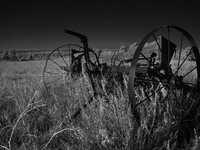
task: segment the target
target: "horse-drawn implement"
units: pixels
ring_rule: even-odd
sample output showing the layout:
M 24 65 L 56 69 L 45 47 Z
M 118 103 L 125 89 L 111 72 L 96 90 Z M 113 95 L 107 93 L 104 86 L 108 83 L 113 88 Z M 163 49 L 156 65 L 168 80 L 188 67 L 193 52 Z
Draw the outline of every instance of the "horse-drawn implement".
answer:
M 200 88 L 200 54 L 197 45 L 192 37 L 188 32 L 181 28 L 176 26 L 164 26 L 151 31 L 151 32 L 146 35 L 140 43 L 140 44 L 125 51 L 118 51 L 114 52 L 108 56 L 100 56 L 104 54 L 97 53 L 88 47 L 87 37 L 79 33 L 68 30 L 64 30 L 64 32 L 70 34 L 79 38 L 83 44 L 83 46 L 73 44 L 69 44 L 58 47 L 49 54 L 46 61 L 43 74 L 44 83 L 47 86 L 62 79 L 67 73 L 74 77 L 78 76 L 82 71 L 83 67 L 82 63 L 84 62 L 86 71 L 92 84 L 94 78 L 97 76 L 121 76 L 125 74 L 129 77 L 128 82 L 128 87 L 129 97 L 133 114 L 137 118 L 137 112 L 135 111 L 138 105 L 149 99 L 164 89 L 165 89 L 165 95 L 163 101 L 170 93 L 176 97 L 176 91 L 180 91 L 187 95 L 193 93 L 198 93 L 198 89 Z M 136 104 L 136 96 L 134 90 L 135 88 L 140 86 L 146 88 L 145 93 L 145 97 Z M 149 83 L 154 86 L 151 93 L 147 88 Z M 71 117 L 74 118 L 79 114 L 81 110 L 79 110 Z M 195 59 L 192 62 L 188 60 L 192 55 Z M 109 57 L 110 61 L 105 61 L 105 57 Z M 153 89 L 159 85 L 161 85 L 158 89 Z M 184 52 L 187 47 L 188 53 Z M 94 90 L 95 92 L 95 86 L 93 85 Z M 91 102 L 92 98 L 88 101 Z

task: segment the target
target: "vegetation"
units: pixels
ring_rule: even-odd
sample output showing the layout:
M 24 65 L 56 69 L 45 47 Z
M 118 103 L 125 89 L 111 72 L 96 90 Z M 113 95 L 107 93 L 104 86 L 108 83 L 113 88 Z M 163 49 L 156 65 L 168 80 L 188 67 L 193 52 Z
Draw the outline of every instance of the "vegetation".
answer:
M 190 48 L 187 47 L 186 50 L 186 56 L 187 54 L 189 58 L 187 59 L 190 61 L 196 61 L 195 58 L 195 56 L 192 50 L 189 50 L 192 48 L 188 47 Z
M 8 51 L 8 55 L 10 60 L 12 61 L 16 59 L 16 51 L 12 49 Z
M 47 53 L 43 52 L 33 53 L 35 52 L 27 52 L 19 53 L 15 50 L 11 49 L 12 50 L 4 50 L 2 54 L 2 58 L 3 60 L 18 61 L 22 61 L 37 60 L 42 60 L 47 59 L 45 58 L 49 55 Z
M 123 84 L 119 84 L 114 78 L 110 83 L 105 76 L 100 79 L 94 80 L 96 85 L 97 95 L 95 95 L 90 81 L 83 69 L 81 77 L 74 79 L 67 75 L 63 77 L 63 80 L 55 82 L 46 88 L 41 80 L 41 72 L 45 62 L 44 60 L 30 62 L 22 62 L 16 63 L 7 61 L 1 66 L 0 79 L 0 149 L 11 150 L 23 150 L 27 149 L 40 150 L 52 150 L 56 149 L 87 150 L 99 149 L 136 150 L 156 149 L 160 150 L 185 149 L 200 150 L 199 121 L 199 113 L 200 97 L 190 93 L 186 95 L 181 91 L 174 90 L 175 94 L 170 94 L 164 99 L 163 92 L 152 93 L 153 96 L 136 107 L 141 118 L 140 127 L 132 115 L 128 96 L 127 81 L 127 76 L 124 74 Z M 48 56 L 46 54 L 26 53 L 16 54 L 12 52 L 12 55 L 7 52 L 2 56 L 9 59 L 11 55 L 14 59 L 31 60 L 42 59 Z M 138 103 L 146 97 L 144 87 L 139 86 L 134 89 L 136 95 L 135 100 Z M 81 113 L 75 119 L 71 119 L 74 113 L 81 108 Z M 151 90 L 155 91 L 159 89 L 159 85 L 154 86 Z M 184 70 L 193 63 L 191 61 L 188 66 L 184 66 Z M 107 84 L 113 90 L 107 90 Z M 87 101 L 92 98 L 94 100 L 90 103 Z M 59 55 L 54 55 L 51 57 L 59 57 Z M 87 105 L 86 109 L 83 105 Z
M 4 50 L 2 55 L 2 59 L 8 60 L 9 59 L 8 50 Z
M 47 150 L 54 149 L 85 149 L 91 150 L 96 149 L 134 149 L 138 150 L 147 149 L 175 149 L 179 147 L 186 149 L 192 149 L 196 150 L 200 148 L 199 131 L 199 110 L 196 104 L 200 98 L 191 96 L 185 97 L 180 93 L 178 97 L 171 95 L 163 101 L 161 96 L 155 95 L 150 101 L 146 101 L 137 107 L 137 109 L 141 117 L 141 124 L 139 127 L 131 115 L 129 100 L 127 93 L 127 87 L 121 87 L 118 83 L 114 81 L 112 85 L 113 89 L 111 93 L 104 88 L 108 82 L 104 77 L 97 85 L 97 97 L 94 97 L 88 77 L 84 72 L 82 77 L 73 80 L 70 76 L 66 76 L 62 81 L 54 83 L 46 90 L 40 79 L 24 71 L 15 71 L 12 78 L 8 75 L 2 76 L 0 95 L 0 145 L 1 149 L 36 149 L 43 149 Z M 145 97 L 142 87 L 137 87 L 135 90 L 137 96 L 136 100 L 139 101 Z M 71 116 L 81 107 L 81 114 L 75 119 L 70 121 Z M 92 97 L 94 98 L 93 102 L 88 105 L 88 100 Z M 125 75 L 123 83 L 127 85 L 127 77 Z M 84 103 L 89 107 L 83 108 Z M 22 74 L 26 75 L 22 79 Z

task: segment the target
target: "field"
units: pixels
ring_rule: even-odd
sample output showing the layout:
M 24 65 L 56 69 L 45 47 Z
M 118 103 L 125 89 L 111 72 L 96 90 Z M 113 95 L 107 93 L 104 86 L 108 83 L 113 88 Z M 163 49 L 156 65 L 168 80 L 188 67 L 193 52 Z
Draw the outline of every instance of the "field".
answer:
M 64 76 L 62 81 L 52 84 L 47 91 L 42 82 L 42 73 L 45 62 L 43 59 L 36 61 L 0 61 L 0 89 L 0 149 L 19 150 L 31 149 L 36 150 L 46 150 L 55 149 L 64 150 L 66 149 L 73 150 L 114 149 L 123 150 L 132 149 L 138 150 L 149 149 L 165 149 L 169 150 L 178 148 L 195 150 L 200 149 L 199 124 L 199 112 L 197 105 L 195 105 L 198 101 L 196 97 L 189 96 L 185 98 L 181 93 L 176 97 L 170 95 L 163 101 L 161 96 L 155 95 L 151 101 L 146 101 L 138 106 L 138 111 L 141 117 L 141 123 L 140 127 L 132 116 L 130 103 L 128 98 L 127 87 L 122 87 L 113 79 L 113 83 L 108 83 L 107 78 L 102 78 L 101 82 L 97 84 L 98 97 L 94 97 L 94 93 L 86 72 L 82 72 L 83 76 L 77 79 L 73 79 L 69 76 Z M 138 102 L 145 97 L 144 90 L 141 86 L 135 89 Z M 70 117 L 81 107 L 81 114 L 75 119 L 70 122 Z M 110 84 L 112 91 L 106 91 L 106 84 Z M 127 85 L 127 76 L 124 76 L 123 84 Z M 89 105 L 88 101 L 92 97 L 95 99 Z M 191 63 L 184 68 L 194 65 Z M 88 107 L 84 108 L 85 103 Z

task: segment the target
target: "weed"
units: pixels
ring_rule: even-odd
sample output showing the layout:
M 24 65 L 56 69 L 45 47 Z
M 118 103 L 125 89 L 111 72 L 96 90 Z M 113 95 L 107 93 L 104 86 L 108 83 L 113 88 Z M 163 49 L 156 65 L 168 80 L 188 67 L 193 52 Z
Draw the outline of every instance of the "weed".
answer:
M 69 76 L 64 77 L 62 81 L 51 84 L 46 88 L 37 77 L 28 75 L 23 77 L 23 82 L 21 79 L 11 80 L 6 77 L 2 80 L 4 84 L 0 92 L 0 145 L 1 149 L 62 149 L 81 149 L 85 150 L 100 149 L 134 149 L 138 150 L 149 149 L 175 149 L 177 148 L 194 149 L 199 149 L 199 98 L 192 95 L 183 96 L 182 91 L 175 91 L 177 94 L 170 94 L 163 100 L 162 94 L 155 93 L 150 100 L 138 105 L 137 109 L 141 118 L 141 124 L 139 127 L 136 122 L 132 120 L 132 116 L 129 101 L 127 89 L 127 77 L 123 76 L 123 80 L 124 85 L 113 79 L 102 78 L 102 81 L 94 80 L 97 94 L 95 96 L 87 74 L 83 72 L 83 76 L 74 79 Z M 135 92 L 137 96 L 135 101 L 139 102 L 145 98 L 144 89 L 141 87 L 136 87 Z M 72 116 L 78 111 L 76 110 L 81 110 L 79 115 L 71 121 Z M 112 91 L 106 88 L 112 79 Z M 15 71 L 15 74 L 22 75 L 26 72 Z M 92 96 L 93 102 L 89 102 Z

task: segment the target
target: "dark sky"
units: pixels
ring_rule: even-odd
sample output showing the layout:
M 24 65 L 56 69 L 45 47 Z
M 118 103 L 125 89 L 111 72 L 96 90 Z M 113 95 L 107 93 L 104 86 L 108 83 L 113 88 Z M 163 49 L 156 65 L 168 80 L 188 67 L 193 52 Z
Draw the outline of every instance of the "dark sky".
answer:
M 28 0 L 24 1 L 20 0 L 1 0 L 0 5 L 0 49 L 7 49 L 14 48 L 18 49 L 35 48 L 49 48 L 53 49 L 61 45 L 69 43 L 79 43 L 78 39 L 63 32 L 64 29 L 68 29 L 76 31 L 86 35 L 89 41 L 89 46 L 97 48 L 118 48 L 121 46 L 120 42 L 131 43 L 136 42 L 140 42 L 145 35 L 152 30 L 163 25 L 176 25 L 181 27 L 188 31 L 193 37 L 200 47 L 200 6 L 197 0 L 196 1 L 180 0 L 103 0 L 55 0 L 57 1 L 49 0 Z

